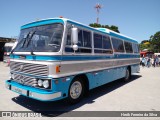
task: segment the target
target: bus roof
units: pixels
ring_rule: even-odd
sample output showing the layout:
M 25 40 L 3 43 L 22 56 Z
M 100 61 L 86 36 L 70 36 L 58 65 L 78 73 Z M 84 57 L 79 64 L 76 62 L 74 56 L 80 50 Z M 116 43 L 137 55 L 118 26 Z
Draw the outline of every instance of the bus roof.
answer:
M 135 40 L 137 39 L 134 39 L 125 35 L 118 33 L 106 28 L 94 28 L 87 25 L 85 25 L 81 23 L 65 18 L 47 18 L 49 19 L 44 19 L 36 21 L 31 22 L 22 26 L 21 25 L 21 29 L 23 29 L 36 26 L 47 24 L 51 24 L 57 22 L 59 22 L 65 24 L 63 23 L 68 22 L 76 24 L 79 26 L 81 26 L 94 31 L 99 32 L 105 33 L 113 37 L 116 37 L 122 39 L 126 41 L 134 42 L 135 43 L 139 43 Z

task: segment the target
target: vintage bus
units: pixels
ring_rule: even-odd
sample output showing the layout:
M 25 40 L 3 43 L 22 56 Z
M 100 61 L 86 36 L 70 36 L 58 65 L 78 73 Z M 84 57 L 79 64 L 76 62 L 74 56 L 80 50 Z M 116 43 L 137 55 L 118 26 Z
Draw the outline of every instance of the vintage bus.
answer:
M 139 56 L 138 42 L 131 38 L 112 31 L 108 29 L 102 28 L 98 28 L 96 29 L 68 19 L 64 18 L 55 18 L 51 19 L 46 19 L 29 23 L 22 26 L 19 38 L 18 43 L 11 53 L 10 58 L 10 73 L 11 75 L 10 80 L 6 80 L 6 88 L 24 96 L 42 101 L 54 101 L 59 100 L 65 98 L 72 103 L 78 103 L 88 91 L 92 89 L 102 85 L 121 78 L 124 78 L 124 81 L 128 81 L 130 78 L 132 73 L 135 73 L 139 71 L 140 55 Z

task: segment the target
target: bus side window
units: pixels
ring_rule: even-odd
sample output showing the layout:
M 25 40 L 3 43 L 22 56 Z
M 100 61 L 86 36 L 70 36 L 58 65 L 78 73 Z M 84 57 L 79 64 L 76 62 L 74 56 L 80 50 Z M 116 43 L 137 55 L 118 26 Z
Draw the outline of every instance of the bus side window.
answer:
M 84 31 L 83 29 L 83 35 L 84 43 L 84 47 L 92 48 L 91 47 L 91 33 L 87 31 Z
M 115 38 L 112 37 L 112 41 L 114 50 L 114 52 L 124 52 L 124 48 L 123 41 L 119 39 Z
M 82 34 L 82 30 L 78 29 L 78 45 L 77 43 L 78 47 L 82 47 L 83 46 L 83 42 L 82 38 L 83 38 Z
M 98 33 L 94 33 L 94 51 L 95 53 L 108 54 L 112 54 L 112 50 L 111 43 L 109 37 L 109 36 L 97 34 Z
M 66 41 L 65 52 L 74 52 L 72 47 L 71 36 L 71 30 L 72 26 L 73 25 L 69 24 L 67 26 L 67 36 Z
M 126 49 L 126 53 L 133 53 L 132 44 L 132 43 L 124 41 L 125 49 Z
M 103 52 L 102 47 L 102 35 L 101 35 L 94 33 L 94 52 L 97 53 L 102 53 Z
M 68 25 L 67 28 L 67 36 L 66 45 L 71 45 L 71 25 Z
M 91 43 L 91 32 L 80 29 L 78 29 L 78 45 L 77 43 L 78 47 L 78 51 L 77 49 L 76 53 L 90 53 L 92 52 Z M 71 27 L 68 27 L 67 32 L 66 44 L 65 49 L 66 52 L 74 52 L 72 46 L 73 45 L 71 39 Z
M 104 48 L 103 53 L 112 54 L 112 49 L 110 40 L 108 36 L 103 36 L 103 50 Z
M 139 49 L 138 44 L 133 43 L 132 45 L 134 53 L 139 53 Z
M 84 30 L 79 30 L 78 40 L 78 44 L 79 50 L 78 52 L 83 53 L 91 53 L 92 52 L 91 43 L 91 32 Z

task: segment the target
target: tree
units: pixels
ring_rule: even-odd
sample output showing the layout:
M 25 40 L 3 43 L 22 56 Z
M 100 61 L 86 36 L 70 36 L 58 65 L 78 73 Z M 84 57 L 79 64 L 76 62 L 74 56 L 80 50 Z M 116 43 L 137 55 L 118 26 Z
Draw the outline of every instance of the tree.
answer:
M 120 33 L 120 31 L 119 31 L 117 26 L 113 25 L 109 26 L 110 25 L 103 25 L 95 23 L 92 23 L 88 25 L 95 28 L 106 28 L 114 31 L 118 33 Z
M 149 42 L 150 40 L 152 47 L 153 45 L 153 51 L 156 52 L 160 52 L 160 31 L 157 32 L 153 35 L 151 36 Z
M 112 30 L 116 32 L 120 33 L 117 26 L 112 25 L 110 28 Z
M 140 42 L 142 43 L 140 44 L 143 44 L 147 42 L 149 42 L 149 40 L 144 40 Z
M 139 45 L 140 50 L 144 51 L 142 50 L 147 49 L 149 51 L 153 51 L 153 48 L 150 42 L 147 42 L 139 44 Z
M 156 32 L 153 36 L 152 34 L 149 40 L 144 40 L 140 43 L 142 44 L 139 44 L 140 50 L 148 49 L 150 51 L 156 52 L 160 52 L 160 31 Z

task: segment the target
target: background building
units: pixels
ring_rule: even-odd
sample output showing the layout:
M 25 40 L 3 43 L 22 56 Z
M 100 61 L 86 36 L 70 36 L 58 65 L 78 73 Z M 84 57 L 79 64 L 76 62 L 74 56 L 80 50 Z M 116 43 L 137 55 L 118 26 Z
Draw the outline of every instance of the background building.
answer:
M 4 53 L 4 47 L 5 43 L 10 42 L 15 42 L 17 40 L 13 38 L 8 38 L 0 37 L 0 61 L 3 61 Z

